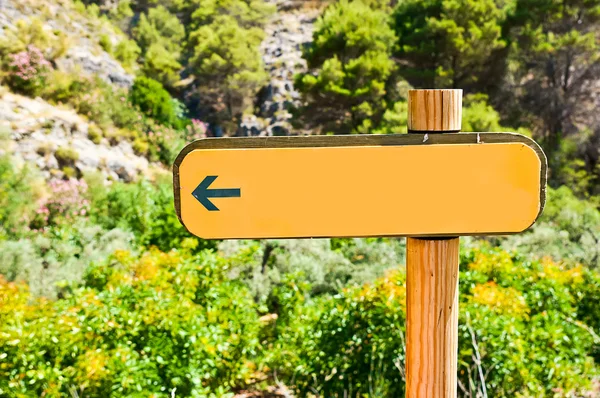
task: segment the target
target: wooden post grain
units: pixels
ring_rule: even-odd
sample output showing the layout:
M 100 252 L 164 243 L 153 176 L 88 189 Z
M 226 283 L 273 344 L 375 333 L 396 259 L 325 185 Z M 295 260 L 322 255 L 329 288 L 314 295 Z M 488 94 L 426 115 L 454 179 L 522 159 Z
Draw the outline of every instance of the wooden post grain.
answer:
M 458 305 L 459 237 L 445 238 L 407 238 L 407 325 L 406 370 L 406 398 L 457 398 Z M 461 131 L 462 90 L 410 90 L 409 95 L 408 122 L 409 133 L 440 133 Z M 425 218 L 428 209 L 421 209 Z M 454 192 L 446 192 L 447 196 Z

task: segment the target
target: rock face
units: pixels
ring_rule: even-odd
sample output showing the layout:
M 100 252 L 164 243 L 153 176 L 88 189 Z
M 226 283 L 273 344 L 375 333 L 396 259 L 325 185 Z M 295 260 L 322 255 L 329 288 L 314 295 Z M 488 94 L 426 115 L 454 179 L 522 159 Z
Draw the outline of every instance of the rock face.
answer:
M 302 49 L 312 41 L 313 25 L 320 12 L 318 9 L 302 9 L 303 2 L 287 0 L 270 0 L 278 6 L 278 11 L 269 23 L 265 29 L 266 37 L 261 46 L 265 67 L 270 77 L 269 84 L 264 88 L 259 96 L 260 112 L 256 115 L 245 116 L 239 128 L 239 135 L 246 136 L 262 136 L 295 135 L 304 133 L 293 128 L 290 122 L 292 117 L 290 110 L 300 105 L 300 94 L 294 87 L 294 75 L 306 71 L 306 62 L 302 57 Z
M 60 58 L 56 60 L 57 67 L 63 71 L 96 75 L 108 82 L 123 87 L 129 87 L 133 84 L 134 76 L 126 72 L 119 62 L 99 46 L 98 39 L 101 35 L 105 35 L 112 42 L 113 46 L 126 37 L 116 34 L 114 30 L 108 28 L 98 21 L 94 21 L 79 13 L 65 2 L 37 0 L 0 0 L 0 36 L 8 29 L 14 29 L 17 20 L 27 20 L 33 17 L 42 20 L 45 28 L 51 31 L 60 31 L 67 35 L 69 44 L 66 54 Z
M 132 181 L 140 174 L 149 173 L 149 165 L 147 159 L 135 154 L 130 143 L 123 141 L 112 147 L 105 138 L 97 145 L 88 138 L 89 123 L 72 110 L 53 106 L 40 99 L 33 99 L 10 93 L 2 93 L 0 97 L 0 131 L 7 132 L 10 136 L 8 147 L 0 147 L 0 154 L 9 153 L 25 161 L 36 164 L 46 178 L 61 178 L 64 174 L 64 167 L 56 156 L 59 149 L 68 149 L 76 154 L 68 166 L 76 173 L 99 171 L 111 180 Z

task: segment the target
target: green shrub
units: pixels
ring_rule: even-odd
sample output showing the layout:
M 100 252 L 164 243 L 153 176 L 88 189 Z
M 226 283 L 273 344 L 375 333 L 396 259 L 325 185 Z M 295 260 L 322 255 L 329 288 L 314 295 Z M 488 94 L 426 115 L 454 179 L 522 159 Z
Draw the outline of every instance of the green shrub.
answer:
M 145 54 L 152 45 L 159 44 L 163 47 L 170 53 L 174 54 L 175 58 L 179 56 L 185 36 L 185 30 L 184 26 L 175 15 L 171 14 L 164 6 L 160 5 L 156 7 L 150 8 L 147 13 L 142 14 L 137 25 L 132 32 L 134 37 L 144 53 Z
M 46 59 L 41 51 L 37 47 L 30 45 L 23 51 L 9 55 L 7 83 L 15 92 L 34 97 L 42 93 L 47 80 L 48 74 L 51 69 L 51 65 Z
M 64 294 L 74 285 L 80 283 L 85 272 L 91 264 L 102 262 L 116 250 L 131 250 L 133 237 L 130 233 L 117 229 L 109 230 L 84 222 L 83 217 L 70 225 L 66 225 L 59 228 L 52 228 L 43 233 L 39 233 L 17 240 L 0 241 L 0 273 L 9 281 L 26 282 L 32 295 L 38 297 L 56 298 Z
M 132 103 L 140 108 L 140 110 L 158 122 L 169 126 L 173 125 L 177 119 L 171 96 L 163 87 L 159 82 L 145 77 L 138 77 L 134 82 L 130 92 L 130 99 Z
M 92 91 L 92 80 L 80 77 L 78 75 L 57 70 L 52 70 L 48 78 L 48 83 L 44 88 L 41 96 L 50 102 L 55 103 L 70 103 L 75 104 L 77 99 L 85 93 Z
M 522 234 L 512 236 L 501 241 L 501 246 L 506 249 L 529 255 L 540 257 L 549 256 L 557 261 L 561 260 L 573 263 L 581 263 L 593 268 L 598 268 L 600 264 L 600 212 L 593 203 L 582 199 L 578 199 L 568 187 L 564 186 L 557 189 L 547 188 L 547 201 L 544 211 L 539 219 L 530 230 Z
M 79 153 L 72 148 L 68 147 L 61 147 L 55 151 L 54 155 L 58 162 L 60 166 L 69 166 L 74 165 L 75 162 L 79 160 Z
M 137 60 L 140 55 L 141 51 L 138 45 L 133 40 L 123 39 L 114 47 L 113 54 L 117 60 L 119 60 L 125 67 L 129 68 L 135 65 Z
M 94 144 L 98 145 L 101 141 L 103 136 L 102 131 L 98 126 L 94 124 L 90 124 L 88 127 L 88 137 Z
M 37 202 L 43 195 L 44 186 L 43 181 L 34 168 L 27 165 L 20 167 L 15 166 L 15 161 L 10 157 L 5 155 L 0 157 L 0 240 L 10 237 L 14 237 L 19 236 L 23 233 L 24 225 L 28 224 L 38 206 Z
M 133 142 L 132 147 L 135 153 L 139 155 L 146 155 L 149 149 L 149 145 L 148 142 L 142 139 L 138 138 Z
M 140 113 L 128 100 L 127 90 L 115 87 L 96 77 L 91 79 L 75 79 L 70 92 L 77 93 L 67 101 L 76 109 L 78 113 L 85 115 L 99 126 L 104 129 L 114 126 L 121 128 L 127 128 L 133 130 L 141 130 L 143 126 Z
M 53 61 L 65 55 L 69 47 L 70 43 L 68 37 L 62 32 L 57 30 L 53 31 L 47 29 L 43 21 L 37 17 L 32 17 L 27 19 L 21 19 L 14 22 L 14 28 L 8 28 L 4 30 L 4 34 L 0 39 L 0 58 L 4 58 L 9 54 L 15 54 L 20 52 L 27 51 L 30 46 L 39 49 L 46 60 Z
M 589 389 L 591 380 L 600 370 L 593 360 L 595 335 L 592 328 L 597 327 L 592 307 L 600 294 L 598 274 L 581 267 L 569 268 L 549 260 L 533 261 L 484 245 L 464 249 L 461 253 L 459 343 L 458 373 L 461 385 L 481 392 L 480 371 L 486 376 L 487 395 L 491 397 L 552 396 L 559 390 L 567 396 L 579 396 Z M 353 396 L 404 396 L 404 384 L 405 278 L 403 272 L 395 271 L 373 284 L 347 289 L 335 296 L 326 296 L 307 304 L 317 308 L 311 312 L 304 310 L 303 322 L 308 324 L 301 328 L 294 322 L 280 333 L 297 348 L 285 347 L 282 356 L 273 356 L 278 377 L 284 380 L 293 380 L 301 397 L 310 392 L 329 397 L 343 397 L 351 391 Z M 476 360 L 476 352 L 482 358 L 479 367 Z
M 3 362 L 0 368 L 0 394 L 31 396 L 66 396 L 74 392 L 85 391 L 86 396 L 108 397 L 153 395 L 158 396 L 224 396 L 237 386 L 252 378 L 256 367 L 252 361 L 260 349 L 258 338 L 259 323 L 253 302 L 242 285 L 225 279 L 223 264 L 210 254 L 194 259 L 175 253 L 165 254 L 154 250 L 138 259 L 119 250 L 109 262 L 89 269 L 85 276 L 85 287 L 76 290 L 55 302 L 31 301 L 26 286 L 0 281 L 0 299 L 3 304 L 0 309 L 0 350 Z
M 72 167 L 68 166 L 64 166 L 61 170 L 63 173 L 65 178 L 70 179 L 77 178 L 78 174 L 77 170 Z
M 244 281 L 248 285 L 256 300 L 264 303 L 272 294 L 274 288 L 288 275 L 298 275 L 296 282 L 309 283 L 308 295 L 313 296 L 338 293 L 345 287 L 372 281 L 384 274 L 384 270 L 395 268 L 404 262 L 405 245 L 403 240 L 372 239 L 346 239 L 341 242 L 338 240 L 322 239 L 301 240 L 291 239 L 289 240 L 243 241 L 225 241 L 219 244 L 219 253 L 230 260 L 233 265 L 232 276 Z
M 110 38 L 107 34 L 102 34 L 99 39 L 99 44 L 103 50 L 110 54 L 110 52 L 111 54 L 113 49 L 112 46 L 112 42 Z
M 177 61 L 177 57 L 166 49 L 159 43 L 155 43 L 150 46 L 147 51 L 144 59 L 144 63 L 142 67 L 142 71 L 144 75 L 159 82 L 168 87 L 172 87 L 179 79 L 179 72 L 183 66 Z
M 243 28 L 232 13 L 216 16 L 214 21 L 209 24 L 201 26 L 190 34 L 190 43 L 193 47 L 193 53 L 188 65 L 198 79 L 198 97 L 203 107 L 208 110 L 205 118 L 213 122 L 236 122 L 242 115 L 244 111 L 252 107 L 255 96 L 267 81 L 267 75 L 263 67 L 259 46 L 263 39 L 265 33 L 259 28 Z M 230 126 L 230 131 L 238 127 Z
M 205 248 L 212 248 L 217 244 L 213 241 L 207 241 L 191 236 L 180 223 L 173 206 L 173 192 L 170 178 L 160 178 L 155 184 L 143 179 L 134 184 L 115 183 L 109 188 L 104 188 L 98 181 L 90 188 L 92 192 L 89 197 L 91 202 L 90 207 L 90 218 L 96 223 L 107 229 L 120 228 L 134 233 L 137 243 L 146 246 L 155 246 L 164 251 L 180 248 L 184 246 L 198 250 Z

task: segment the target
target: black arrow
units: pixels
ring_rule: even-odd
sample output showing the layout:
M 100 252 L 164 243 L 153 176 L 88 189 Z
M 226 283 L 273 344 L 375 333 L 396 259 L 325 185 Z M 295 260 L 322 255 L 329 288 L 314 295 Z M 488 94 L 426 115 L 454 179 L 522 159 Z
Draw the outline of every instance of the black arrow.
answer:
M 217 179 L 217 176 L 208 176 L 204 178 L 204 179 L 192 193 L 192 194 L 207 210 L 212 211 L 220 211 L 208 198 L 222 198 L 241 197 L 241 189 L 208 189 L 211 184 Z

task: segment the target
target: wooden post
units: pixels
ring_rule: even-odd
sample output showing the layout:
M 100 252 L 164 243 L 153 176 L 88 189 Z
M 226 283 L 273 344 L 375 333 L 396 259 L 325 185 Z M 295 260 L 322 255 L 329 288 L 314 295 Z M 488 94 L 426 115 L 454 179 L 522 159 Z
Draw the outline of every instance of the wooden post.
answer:
M 459 243 L 459 237 L 442 238 L 407 238 L 407 320 L 406 375 L 406 398 L 457 398 L 458 305 Z M 462 111 L 462 90 L 410 90 L 409 95 L 408 120 L 409 133 L 425 133 L 430 134 L 460 131 Z M 423 216 L 427 217 L 427 209 L 419 209 Z M 453 192 L 445 192 L 444 195 L 453 195 Z M 443 194 L 438 200 L 444 201 Z

